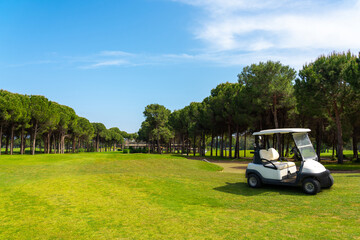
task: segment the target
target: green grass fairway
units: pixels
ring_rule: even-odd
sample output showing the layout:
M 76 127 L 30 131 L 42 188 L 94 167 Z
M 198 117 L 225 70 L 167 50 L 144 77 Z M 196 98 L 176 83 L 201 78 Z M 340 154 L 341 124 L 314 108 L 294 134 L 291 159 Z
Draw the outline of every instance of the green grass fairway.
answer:
M 304 195 L 299 188 L 266 187 L 259 189 L 250 189 L 243 174 L 221 172 L 218 166 L 201 161 L 189 160 L 179 156 L 163 155 L 105 153 L 23 156 L 0 156 L 0 239 L 360 239 L 360 173 L 346 174 L 334 174 L 335 184 L 330 190 L 324 190 L 315 196 Z

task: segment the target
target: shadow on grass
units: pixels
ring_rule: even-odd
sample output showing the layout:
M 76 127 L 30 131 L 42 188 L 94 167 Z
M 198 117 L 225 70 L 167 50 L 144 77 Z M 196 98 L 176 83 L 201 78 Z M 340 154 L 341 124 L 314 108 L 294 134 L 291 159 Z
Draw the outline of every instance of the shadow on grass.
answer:
M 356 175 L 348 175 L 345 177 L 355 177 L 360 178 L 360 174 Z
M 272 195 L 275 193 L 277 193 L 281 195 L 303 195 L 303 194 L 300 187 L 279 186 L 273 185 L 265 185 L 260 188 L 250 188 L 247 184 L 247 183 L 240 182 L 236 183 L 229 183 L 227 182 L 225 186 L 222 186 L 214 188 L 214 190 L 233 194 L 246 196 L 265 195 Z

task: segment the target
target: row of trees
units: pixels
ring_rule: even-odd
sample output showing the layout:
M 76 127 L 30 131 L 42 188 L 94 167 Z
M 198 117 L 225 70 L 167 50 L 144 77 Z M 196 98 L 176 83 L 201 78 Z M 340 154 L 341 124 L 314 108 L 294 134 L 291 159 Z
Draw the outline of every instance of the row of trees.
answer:
M 322 149 L 326 147 L 332 147 L 336 150 L 339 164 L 343 162 L 343 150 L 344 142 L 352 141 L 354 157 L 358 158 L 357 148 L 358 140 L 357 136 L 360 131 L 360 87 L 360 58 L 350 53 L 334 53 L 327 56 L 320 56 L 314 62 L 304 65 L 297 75 L 295 70 L 278 62 L 269 61 L 244 67 L 238 78 L 238 83 L 222 83 L 212 90 L 210 96 L 205 98 L 202 102 L 194 102 L 180 110 L 171 111 L 160 105 L 156 104 L 148 105 L 144 112 L 145 119 L 139 131 L 139 137 L 151 144 L 153 151 L 161 153 L 163 148 L 166 147 L 171 150 L 172 146 L 188 153 L 191 149 L 195 155 L 197 149 L 200 154 L 205 155 L 205 146 L 210 145 L 211 156 L 214 148 L 216 156 L 219 148 L 220 156 L 224 156 L 224 149 L 228 146 L 229 158 L 239 157 L 239 136 L 244 134 L 246 146 L 246 133 L 269 128 L 298 127 L 307 127 L 312 129 L 311 135 L 315 141 L 316 151 L 319 156 Z M 273 141 L 281 156 L 287 155 L 289 151 L 290 140 L 279 133 Z M 232 153 L 232 147 L 235 147 L 234 157 Z M 209 144 L 205 142 L 210 138 Z
M 0 90 L 0 146 L 5 145 L 5 153 L 13 154 L 15 143 L 19 145 L 21 154 L 25 154 L 25 148 L 29 145 L 31 149 L 31 154 L 35 154 L 36 147 L 42 148 L 45 153 L 64 153 L 66 149 L 75 152 L 80 150 L 85 151 L 101 151 L 101 149 L 109 150 L 111 148 L 115 149 L 117 145 L 122 144 L 125 138 L 131 138 L 132 136 L 116 127 L 108 129 L 101 123 L 90 123 L 88 119 L 76 115 L 75 111 L 70 107 L 48 100 L 46 97 L 37 95 L 23 95 L 9 92 L 4 90 Z

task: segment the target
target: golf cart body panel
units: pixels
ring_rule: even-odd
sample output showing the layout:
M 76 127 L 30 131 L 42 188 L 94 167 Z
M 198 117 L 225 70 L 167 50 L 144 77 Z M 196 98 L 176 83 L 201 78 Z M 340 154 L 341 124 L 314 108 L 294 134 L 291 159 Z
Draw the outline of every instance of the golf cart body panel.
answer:
M 311 194 L 316 194 L 322 188 L 331 187 L 333 183 L 333 179 L 329 171 L 322 164 L 318 162 L 318 158 L 308 135 L 311 130 L 302 128 L 284 128 L 282 129 L 274 129 L 264 130 L 254 133 L 255 139 L 255 148 L 253 162 L 248 164 L 246 175 L 250 187 L 259 187 L 262 183 L 267 184 L 271 184 L 293 186 L 297 186 L 302 184 L 305 192 Z M 259 142 L 261 134 L 265 136 L 276 134 L 291 134 L 295 143 L 298 152 L 300 156 L 301 165 L 298 171 L 294 162 L 284 161 L 279 157 L 279 153 L 273 148 L 265 149 L 261 149 Z M 260 184 L 255 183 L 258 180 Z
M 276 169 L 270 166 L 273 166 L 271 165 L 265 165 L 265 169 L 263 165 L 251 163 L 248 166 L 248 170 L 256 170 L 257 172 L 261 172 L 262 177 L 268 179 L 279 180 L 279 181 L 283 179 L 284 177 L 288 176 L 290 170 L 290 174 L 296 173 L 296 167 L 295 165 L 289 168 Z M 275 166 L 277 165 L 276 163 Z
M 311 174 L 321 173 L 325 171 L 326 171 L 326 169 L 322 164 L 317 161 L 311 160 L 306 160 L 308 161 L 304 161 L 303 170 L 302 168 L 302 173 L 306 173 Z

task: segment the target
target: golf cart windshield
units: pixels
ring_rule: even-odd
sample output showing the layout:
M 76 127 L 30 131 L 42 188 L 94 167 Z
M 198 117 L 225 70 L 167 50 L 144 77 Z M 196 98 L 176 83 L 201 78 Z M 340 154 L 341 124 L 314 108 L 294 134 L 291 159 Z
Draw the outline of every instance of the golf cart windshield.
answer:
M 304 161 L 309 160 L 318 160 L 318 158 L 311 142 L 309 138 L 307 133 L 293 133 L 293 137 L 296 145 L 299 150 L 302 157 Z

